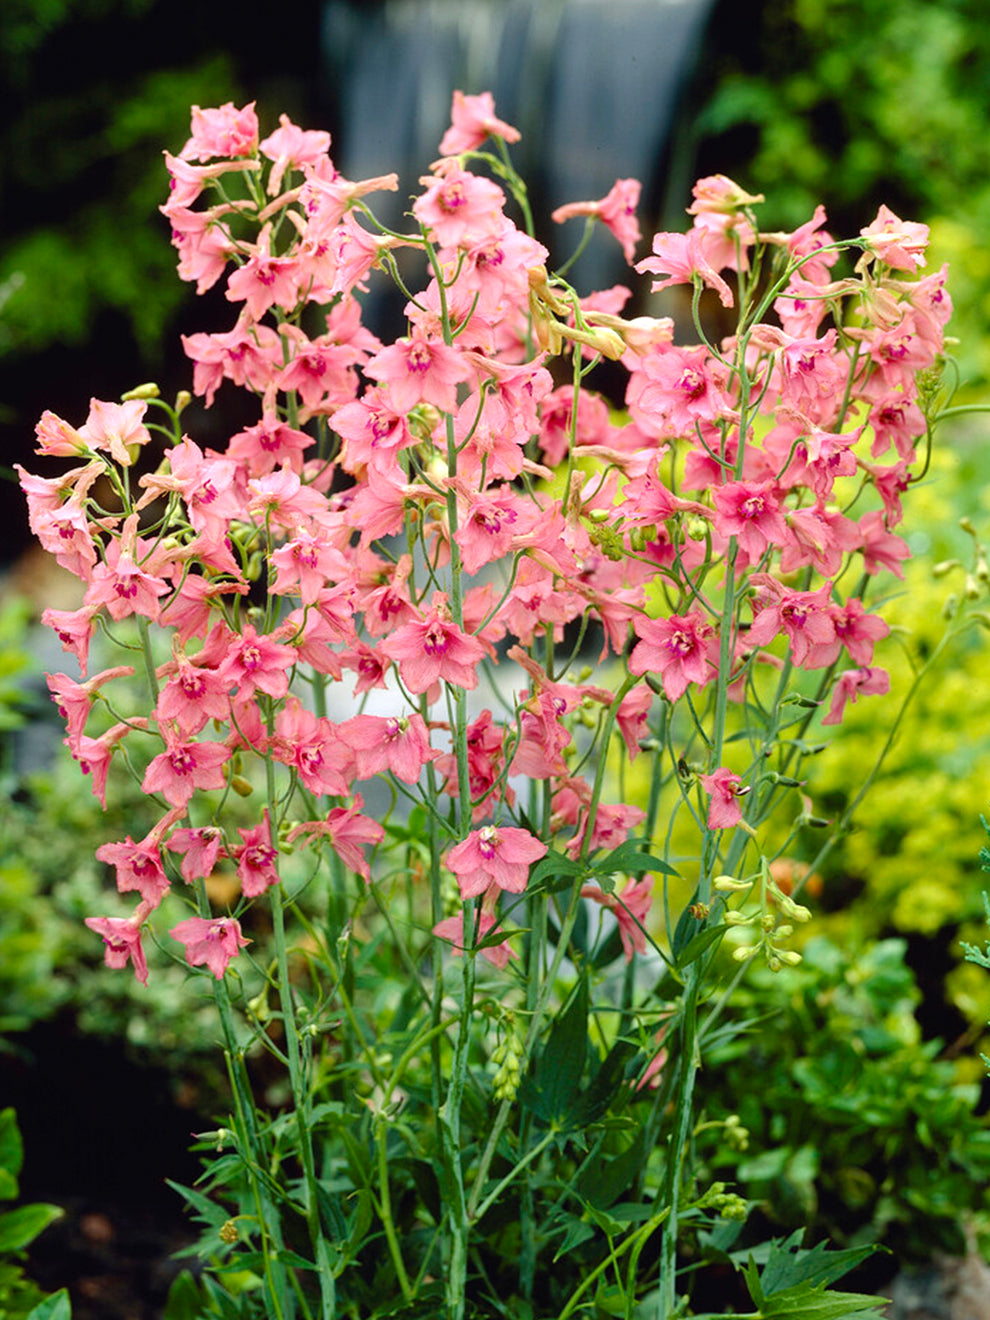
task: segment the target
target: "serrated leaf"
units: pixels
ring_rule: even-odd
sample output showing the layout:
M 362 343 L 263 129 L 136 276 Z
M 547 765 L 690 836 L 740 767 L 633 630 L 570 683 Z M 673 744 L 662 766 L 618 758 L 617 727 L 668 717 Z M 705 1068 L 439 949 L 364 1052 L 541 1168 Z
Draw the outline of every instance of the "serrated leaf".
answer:
M 230 1215 L 226 1209 L 212 1201 L 206 1196 L 198 1191 L 166 1178 L 167 1185 L 177 1192 L 197 1211 L 204 1221 L 213 1227 L 218 1228 L 229 1219 Z
M 777 1293 L 765 1299 L 760 1313 L 764 1320 L 835 1320 L 841 1317 L 857 1315 L 866 1320 L 863 1312 L 876 1314 L 876 1308 L 887 1306 L 887 1299 L 873 1295 L 827 1291 L 825 1285 L 810 1286 L 803 1284 Z
M 59 1206 L 43 1203 L 36 1203 L 13 1210 L 0 1215 L 0 1252 L 18 1251 L 26 1247 L 50 1224 L 64 1215 L 64 1210 Z
M 783 1242 L 775 1240 L 771 1243 L 769 1256 L 760 1276 L 761 1286 L 766 1297 L 800 1285 L 828 1285 L 842 1277 L 878 1249 L 875 1245 L 830 1251 L 825 1241 L 807 1250 L 799 1248 L 799 1244 L 803 1231 L 799 1229 Z
M 572 1218 L 569 1223 L 563 1241 L 552 1259 L 555 1263 L 575 1248 L 595 1235 L 595 1229 L 591 1224 L 582 1219 Z
M 71 1320 L 71 1306 L 68 1291 L 64 1288 L 46 1298 L 30 1311 L 24 1320 Z

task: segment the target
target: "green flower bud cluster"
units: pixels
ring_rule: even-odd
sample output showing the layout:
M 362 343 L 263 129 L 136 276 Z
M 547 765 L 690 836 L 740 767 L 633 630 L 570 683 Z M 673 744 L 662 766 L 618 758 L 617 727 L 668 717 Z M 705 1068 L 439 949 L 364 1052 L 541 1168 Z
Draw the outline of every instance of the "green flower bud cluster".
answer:
M 514 1100 L 520 1083 L 523 1052 L 523 1046 L 516 1036 L 510 1025 L 504 1038 L 491 1053 L 491 1061 L 497 1066 L 493 1079 L 493 1096 L 496 1101 Z
M 727 927 L 750 927 L 755 942 L 740 944 L 733 950 L 732 957 L 739 962 L 746 962 L 758 952 L 762 952 L 771 971 L 776 972 L 784 966 L 796 966 L 802 961 L 799 952 L 782 947 L 782 942 L 794 933 L 794 922 L 803 924 L 811 920 L 812 913 L 808 908 L 796 902 L 781 890 L 772 877 L 766 861 L 761 859 L 761 900 L 759 910 L 747 913 L 737 910 L 728 910 L 723 918 Z M 716 878 L 712 887 L 719 894 L 749 893 L 756 884 L 756 876 L 747 881 L 724 875 Z M 780 921 L 781 915 L 789 920 Z
M 724 1182 L 714 1182 L 697 1203 L 697 1208 L 717 1212 L 722 1219 L 743 1221 L 747 1218 L 748 1208 L 746 1200 L 734 1193 L 726 1192 Z

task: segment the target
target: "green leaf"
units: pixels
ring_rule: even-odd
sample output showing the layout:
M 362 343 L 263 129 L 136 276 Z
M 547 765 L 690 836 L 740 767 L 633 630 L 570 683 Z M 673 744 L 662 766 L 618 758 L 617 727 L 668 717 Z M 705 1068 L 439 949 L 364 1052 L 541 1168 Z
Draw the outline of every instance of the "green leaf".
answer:
M 585 1064 L 587 1052 L 588 989 L 586 980 L 582 979 L 565 1009 L 559 1014 L 553 1025 L 538 1068 L 537 1085 L 544 1096 L 548 1115 L 551 1121 L 563 1119 L 576 1095 Z
M 765 1299 L 761 1313 L 765 1320 L 784 1320 L 789 1317 L 795 1320 L 837 1320 L 841 1317 L 856 1315 L 865 1320 L 868 1315 L 879 1317 L 875 1308 L 887 1306 L 887 1299 L 873 1295 L 826 1291 L 825 1285 L 810 1286 L 806 1283 L 780 1292 Z
M 575 1126 L 584 1128 L 604 1117 L 613 1098 L 626 1080 L 626 1064 L 639 1053 L 638 1045 L 621 1038 L 611 1048 L 595 1074 L 590 1084 L 574 1106 L 572 1115 Z
M 21 1170 L 23 1162 L 23 1146 L 17 1125 L 15 1109 L 7 1108 L 0 1112 L 0 1170 L 6 1171 L 16 1179 Z
M 681 970 L 694 961 L 714 943 L 721 938 L 727 928 L 724 924 L 721 924 L 705 928 L 691 938 L 677 957 L 676 965 Z
M 169 1290 L 163 1315 L 163 1320 L 199 1320 L 203 1310 L 204 1300 L 194 1278 L 189 1271 L 184 1270 L 175 1279 Z
M 13 1200 L 17 1198 L 19 1194 L 19 1188 L 17 1180 L 12 1173 L 5 1168 L 0 1167 L 0 1200 Z
M 33 1308 L 24 1320 L 71 1320 L 71 1306 L 68 1291 L 63 1288 L 48 1297 Z M 171 1316 L 166 1319 L 171 1320 Z
M 583 1219 L 571 1217 L 567 1226 L 564 1238 L 553 1258 L 554 1263 L 567 1255 L 582 1243 L 595 1236 L 595 1229 L 590 1223 Z
M 875 1244 L 842 1250 L 829 1251 L 827 1242 L 822 1242 L 807 1250 L 800 1249 L 799 1244 L 803 1230 L 797 1230 L 785 1241 L 773 1240 L 766 1264 L 760 1275 L 762 1290 L 767 1297 L 801 1284 L 814 1285 L 827 1285 L 842 1277 L 877 1250 Z
M 576 1190 L 586 1201 L 590 1210 L 608 1210 L 628 1188 L 642 1168 L 645 1161 L 645 1133 L 641 1128 L 635 1138 L 624 1152 L 613 1158 L 589 1161 L 582 1174 Z
M 528 888 L 531 893 L 533 887 L 549 877 L 574 877 L 584 873 L 586 869 L 583 865 L 566 855 L 550 850 L 536 865 L 530 875 Z
M 494 947 L 517 935 L 528 933 L 528 928 L 509 926 L 500 926 L 492 930 L 480 939 L 474 947 L 477 952 L 486 948 Z
M 199 1214 L 204 1221 L 217 1229 L 230 1218 L 228 1210 L 212 1201 L 202 1193 L 166 1178 L 166 1183 L 181 1195 Z
M 50 1224 L 63 1216 L 64 1210 L 59 1206 L 42 1203 L 36 1203 L 10 1211 L 0 1216 L 0 1252 L 17 1251 L 26 1247 Z
M 652 855 L 641 851 L 639 841 L 629 838 L 611 853 L 595 861 L 592 868 L 594 873 L 607 875 L 615 873 L 639 874 L 654 871 L 667 876 L 677 877 L 679 873 L 666 862 Z

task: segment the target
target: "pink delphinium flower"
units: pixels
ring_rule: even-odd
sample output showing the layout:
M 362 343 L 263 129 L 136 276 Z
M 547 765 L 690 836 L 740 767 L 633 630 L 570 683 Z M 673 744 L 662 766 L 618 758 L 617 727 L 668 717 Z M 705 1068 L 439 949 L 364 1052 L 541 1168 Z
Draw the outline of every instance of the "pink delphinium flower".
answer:
M 460 914 L 456 914 L 436 924 L 431 933 L 453 944 L 453 956 L 461 956 L 464 951 L 464 917 Z M 480 955 L 501 971 L 507 965 L 510 958 L 519 958 L 507 940 L 493 945 L 488 945 L 480 950 Z M 484 939 L 495 926 L 497 919 L 495 915 L 482 909 L 477 915 L 479 940 Z
M 890 267 L 913 272 L 925 264 L 925 254 L 929 237 L 929 227 L 923 224 L 903 221 L 885 206 L 881 204 L 874 222 L 859 231 L 866 242 L 867 252 L 873 255 Z
M 301 130 L 284 113 L 279 116 L 280 127 L 259 143 L 259 151 L 273 162 L 268 185 L 269 196 L 277 195 L 286 169 L 297 169 L 305 164 L 314 164 L 329 151 L 331 141 L 330 134 L 326 131 Z
M 197 789 L 209 790 L 222 788 L 225 782 L 223 766 L 231 757 L 229 748 L 214 742 L 181 741 L 177 739 L 168 743 L 166 751 L 153 758 L 146 771 L 142 785 L 142 791 L 149 794 L 159 792 L 172 807 L 185 807 Z
M 146 987 L 148 980 L 148 966 L 141 942 L 140 922 L 134 919 L 127 919 L 100 917 L 85 918 L 85 925 L 103 937 L 105 948 L 105 965 L 110 968 L 121 969 L 131 962 L 136 979 Z
M 215 157 L 243 157 L 252 155 L 258 143 L 258 122 L 253 102 L 240 109 L 228 102 L 220 107 L 203 110 L 197 105 L 192 106 L 191 121 L 191 135 L 180 153 L 182 160 L 208 160 Z
M 399 341 L 383 349 L 365 364 L 365 373 L 386 386 L 388 403 L 398 414 L 406 414 L 420 403 L 429 403 L 446 412 L 453 412 L 456 405 L 456 384 L 467 379 L 470 371 L 457 350 L 444 344 L 442 340 L 415 333 L 411 338 Z
M 230 962 L 250 941 L 243 936 L 239 923 L 236 919 L 227 917 L 213 918 L 194 917 L 179 923 L 169 931 L 170 935 L 185 946 L 186 958 L 190 966 L 205 965 L 217 980 L 221 980 Z
M 261 824 L 247 829 L 241 828 L 237 831 L 243 840 L 242 844 L 232 848 L 231 853 L 238 863 L 237 871 L 244 897 L 253 898 L 263 894 L 266 889 L 279 881 L 277 866 L 278 851 L 272 846 L 268 812 L 265 808 Z
M 551 217 L 554 222 L 561 223 L 570 218 L 585 216 L 597 218 L 604 224 L 620 243 L 627 262 L 631 264 L 641 235 L 636 213 L 641 191 L 641 183 L 635 179 L 618 179 L 606 196 L 598 201 L 570 203 L 556 209 Z
M 165 844 L 168 850 L 182 855 L 181 872 L 184 880 L 188 883 L 207 878 L 212 874 L 218 859 L 221 855 L 226 856 L 222 831 L 215 827 L 180 828 L 173 832 Z
M 741 481 L 727 483 L 712 492 L 716 510 L 714 524 L 717 534 L 726 537 L 735 536 L 741 549 L 754 560 L 758 560 L 770 545 L 783 546 L 789 537 L 787 527 L 772 481 L 756 482 Z
M 621 894 L 614 892 L 608 895 L 596 885 L 589 885 L 582 888 L 581 897 L 594 901 L 615 915 L 623 951 L 627 962 L 631 961 L 634 953 L 646 953 L 646 935 L 643 926 L 652 904 L 654 882 L 652 876 L 647 875 L 638 881 L 632 877 L 628 878 Z
M 478 95 L 467 95 L 456 89 L 452 97 L 451 125 L 446 131 L 440 143 L 439 149 L 442 156 L 452 156 L 478 149 L 489 136 L 500 138 L 509 143 L 520 141 L 520 134 L 518 130 L 495 116 L 494 98 L 490 92 L 484 92 Z
M 359 813 L 364 801 L 360 794 L 354 796 L 352 806 L 332 808 L 327 814 L 325 820 L 305 822 L 291 830 L 287 838 L 291 844 L 300 835 L 315 834 L 327 837 L 338 855 L 347 867 L 363 878 L 366 883 L 370 883 L 370 867 L 363 851 L 364 845 L 379 843 L 384 837 L 384 828 L 376 821 Z
M 641 273 L 666 274 L 665 279 L 653 281 L 650 292 L 657 292 L 669 286 L 692 283 L 696 275 L 704 285 L 716 291 L 723 306 L 730 307 L 734 304 L 730 287 L 713 266 L 714 253 L 719 241 L 718 236 L 703 228 L 694 228 L 686 234 L 664 232 L 656 234 L 652 243 L 654 255 L 637 263 L 635 269 Z
M 471 832 L 466 839 L 452 848 L 446 856 L 446 865 L 457 877 L 462 897 L 466 899 L 483 893 L 492 884 L 511 892 L 520 893 L 525 889 L 531 864 L 546 855 L 547 847 L 525 829 L 489 825 Z
M 890 689 L 890 676 L 884 669 L 868 667 L 845 670 L 839 677 L 834 689 L 829 711 L 822 721 L 822 725 L 836 725 L 841 724 L 847 702 L 855 704 L 860 695 L 886 694 Z
M 84 683 L 76 682 L 63 673 L 45 675 L 52 698 L 67 724 L 67 734 L 70 742 L 78 739 L 83 733 L 85 724 L 93 704 L 95 692 L 105 683 L 119 677 L 133 675 L 133 666 L 119 666 L 101 672 Z
M 398 664 L 402 681 L 411 693 L 418 694 L 426 692 L 441 679 L 463 689 L 474 689 L 477 685 L 476 667 L 487 651 L 482 643 L 456 626 L 450 619 L 444 619 L 434 607 L 423 621 L 404 624 L 379 645 L 379 650 Z
M 740 776 L 723 767 L 719 767 L 710 775 L 700 775 L 699 780 L 706 792 L 712 795 L 707 820 L 708 828 L 712 830 L 730 828 L 739 824 L 742 818 L 742 810 L 739 792 L 742 781 Z
M 403 781 L 412 784 L 418 781 L 423 765 L 436 758 L 440 753 L 430 748 L 428 728 L 419 714 L 397 717 L 355 716 L 338 727 L 338 735 L 353 750 L 357 760 L 357 778 L 366 779 L 387 769 Z
M 634 621 L 634 629 L 641 640 L 632 651 L 629 662 L 630 672 L 635 675 L 659 673 L 666 697 L 673 702 L 681 697 L 691 682 L 703 686 L 714 678 L 716 671 L 710 657 L 714 629 L 697 610 L 688 615 L 654 619 L 638 616 Z
M 121 892 L 137 890 L 146 903 L 157 906 L 170 886 L 163 867 L 157 839 L 153 834 L 136 844 L 128 834 L 123 842 L 102 844 L 95 852 L 97 859 L 115 867 L 117 888 Z

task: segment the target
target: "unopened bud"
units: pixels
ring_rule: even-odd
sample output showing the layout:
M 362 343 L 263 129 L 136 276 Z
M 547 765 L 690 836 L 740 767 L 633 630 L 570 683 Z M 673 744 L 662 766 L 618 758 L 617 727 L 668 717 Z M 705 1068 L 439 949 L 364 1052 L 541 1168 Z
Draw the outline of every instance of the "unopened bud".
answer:
M 946 598 L 941 610 L 941 614 L 944 619 L 949 620 L 953 618 L 958 611 L 960 600 L 958 594 L 952 593 Z
M 979 599 L 982 594 L 980 586 L 975 576 L 967 573 L 963 593 L 967 600 L 974 600 Z
M 176 413 L 181 413 L 189 404 L 192 400 L 192 396 L 189 391 L 183 390 L 178 393 L 176 397 L 175 409 Z
M 732 927 L 737 927 L 750 924 L 754 918 L 745 916 L 743 913 L 736 911 L 728 911 L 725 915 L 724 920 L 726 925 Z
M 971 520 L 968 516 L 965 516 L 960 519 L 958 524 L 961 530 L 966 532 L 975 538 L 977 534 L 976 530 Z
M 788 966 L 794 967 L 800 964 L 802 960 L 802 955 L 796 951 L 790 950 L 782 951 L 777 955 L 780 961 Z
M 239 1240 L 239 1231 L 235 1220 L 230 1219 L 224 1222 L 219 1228 L 218 1233 L 221 1241 L 227 1244 L 233 1244 Z
M 147 382 L 135 387 L 121 395 L 122 402 L 134 400 L 144 400 L 156 398 L 160 397 L 160 390 L 157 384 L 153 382 Z
M 751 886 L 751 882 L 740 880 L 728 875 L 719 875 L 713 882 L 713 887 L 716 891 L 725 893 L 740 892 L 744 890 L 748 890 Z
M 749 959 L 755 951 L 752 946 L 741 945 L 734 950 L 732 954 L 733 959 L 738 962 L 743 962 Z
M 990 580 L 990 567 L 986 558 L 982 555 L 979 555 L 975 568 L 975 574 L 976 578 L 985 583 Z
M 961 567 L 961 563 L 957 558 L 940 561 L 933 566 L 932 573 L 935 578 L 940 578 L 946 576 L 955 569 Z
M 236 774 L 231 776 L 230 785 L 234 792 L 240 796 L 245 798 L 250 796 L 254 792 L 254 787 L 249 780 L 242 776 Z
M 822 703 L 819 701 L 796 692 L 791 692 L 784 697 L 781 704 L 784 705 L 793 705 L 807 709 L 815 709 Z

